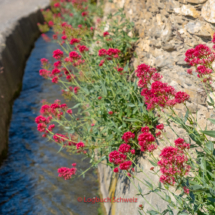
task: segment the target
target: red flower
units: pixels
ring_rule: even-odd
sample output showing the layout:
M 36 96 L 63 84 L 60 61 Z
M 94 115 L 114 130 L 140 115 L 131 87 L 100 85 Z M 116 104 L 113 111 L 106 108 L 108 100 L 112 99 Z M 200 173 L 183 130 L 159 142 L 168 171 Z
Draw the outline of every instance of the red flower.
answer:
M 61 61 L 58 61 L 54 63 L 54 67 L 58 67 L 56 68 L 61 67 Z
M 58 77 L 54 77 L 52 80 L 53 83 L 58 83 Z
M 187 194 L 189 194 L 189 189 L 187 187 L 183 187 L 184 192 Z
M 123 140 L 127 143 L 128 143 L 130 139 L 134 139 L 135 138 L 135 134 L 129 131 L 127 132 L 125 132 L 122 137 Z
M 107 50 L 105 49 L 100 49 L 98 53 L 99 56 L 102 57 L 100 56 L 105 56 L 107 54 Z
M 132 163 L 130 160 L 128 161 L 126 161 L 120 164 L 119 168 L 122 170 L 127 170 L 131 167 Z
M 76 87 L 74 87 L 74 93 L 77 94 L 79 89 L 80 89 L 78 86 Z
M 101 60 L 99 64 L 99 66 L 103 66 L 103 65 L 105 61 L 106 60 Z
M 73 51 L 69 53 L 70 58 L 74 59 L 78 59 L 82 57 L 77 53 L 78 52 Z
M 124 153 L 128 153 L 130 150 L 131 146 L 127 144 L 124 143 L 120 145 L 118 151 L 124 154 Z
M 77 143 L 76 147 L 79 151 L 79 149 L 84 147 L 85 146 L 83 142 L 78 142 L 80 143 Z
M 113 114 L 113 111 L 109 111 L 108 114 L 111 115 Z
M 133 149 L 129 152 L 131 152 L 131 154 L 135 154 L 135 149 Z
M 64 34 L 61 38 L 61 39 L 66 40 L 67 38 L 66 34 L 65 36 Z
M 75 174 L 77 169 L 76 168 L 72 168 L 62 167 L 58 169 L 59 177 L 62 177 L 66 180 L 71 178 L 73 174 L 74 176 Z
M 51 28 L 54 24 L 54 22 L 53 21 L 49 21 L 48 24 Z
M 107 31 L 103 33 L 103 37 L 105 37 L 109 35 L 109 31 L 108 33 Z
M 58 49 L 54 51 L 53 54 L 53 58 L 57 59 L 57 60 L 63 57 L 63 52 L 60 50 Z
M 82 45 L 79 44 L 78 47 L 79 51 L 82 53 L 86 52 L 84 51 L 89 51 L 89 50 L 86 46 Z
M 79 43 L 80 41 L 80 39 L 74 38 L 72 40 L 71 38 L 70 44 L 72 45 L 76 43 Z
M 157 129 L 162 130 L 164 129 L 164 125 L 162 124 L 160 124 L 156 126 Z
M 115 167 L 113 171 L 116 173 L 120 172 L 119 171 L 119 170 L 116 166 L 116 169 Z
M 84 16 L 82 17 L 87 16 L 88 12 L 85 11 L 84 13 L 83 11 L 81 15 Z
M 72 114 L 72 110 L 70 108 L 69 110 L 68 108 L 67 113 L 71 115 Z
M 116 164 L 114 165 L 118 165 L 123 162 L 124 162 L 127 157 L 127 156 L 115 150 L 115 151 L 110 152 L 109 155 L 109 160 L 110 162 Z
M 60 7 L 60 2 L 59 4 L 58 2 L 54 4 L 54 7 Z

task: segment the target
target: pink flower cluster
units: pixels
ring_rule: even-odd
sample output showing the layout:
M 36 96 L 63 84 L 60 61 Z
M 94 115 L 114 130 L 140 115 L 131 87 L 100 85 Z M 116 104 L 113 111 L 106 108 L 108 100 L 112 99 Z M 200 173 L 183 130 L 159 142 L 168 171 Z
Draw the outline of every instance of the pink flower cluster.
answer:
M 162 76 L 158 73 L 156 73 L 156 70 L 144 64 L 142 64 L 138 66 L 136 71 L 136 75 L 139 79 L 138 84 L 139 87 L 143 88 L 141 92 L 141 94 L 144 98 L 148 110 L 154 109 L 160 107 L 160 108 L 171 107 L 179 103 L 183 103 L 189 99 L 189 95 L 187 93 L 183 92 L 176 92 L 174 88 L 166 83 L 161 82 Z
M 124 143 L 128 143 L 130 139 L 134 139 L 135 138 L 135 134 L 129 131 L 127 132 L 125 132 L 122 137 L 122 139 L 126 142 Z
M 106 59 L 107 60 L 112 60 L 114 58 L 119 58 L 119 53 L 122 52 L 118 49 L 110 48 L 108 50 L 104 49 L 100 49 L 98 52 L 98 56 L 103 57 L 105 57 L 105 59 L 100 62 L 99 66 L 102 66 Z
M 186 143 L 185 142 L 182 138 L 178 138 L 175 142 L 175 147 L 170 146 L 163 148 L 160 155 L 161 159 L 158 162 L 158 166 L 160 166 L 160 170 L 163 175 L 161 175 L 160 179 L 161 183 L 172 185 L 174 185 L 176 181 L 176 179 L 183 177 L 189 173 L 191 167 L 187 164 L 188 160 L 188 159 L 185 154 L 185 149 L 189 149 L 190 145 Z
M 200 81 L 204 82 L 207 82 L 211 84 L 212 79 L 211 74 L 213 71 L 211 68 L 211 66 L 215 59 L 215 52 L 211 50 L 208 46 L 203 44 L 200 44 L 195 47 L 196 48 L 189 49 L 186 51 L 185 56 L 186 56 L 185 61 L 190 64 L 190 65 L 195 67 L 196 70 L 194 71 L 197 73 L 197 77 L 203 79 Z M 192 69 L 188 69 L 187 72 L 188 74 L 192 75 Z M 212 42 L 215 44 L 215 33 L 213 36 Z M 213 49 L 215 49 L 215 45 L 214 44 Z
M 141 129 L 142 132 L 144 132 L 140 134 L 138 138 L 138 143 L 141 147 L 141 151 L 145 152 L 146 151 L 153 152 L 156 148 L 157 150 L 157 144 L 155 142 L 156 139 L 155 138 L 149 131 L 150 130 L 149 127 L 146 126 Z
M 122 138 L 126 143 L 121 144 L 118 149 L 118 151 L 116 151 L 116 150 L 109 153 L 109 159 L 110 163 L 112 163 L 117 166 L 119 166 L 114 168 L 114 172 L 116 173 L 120 170 L 119 169 L 128 171 L 133 169 L 132 167 L 131 169 L 132 163 L 129 159 L 128 161 L 127 155 L 130 154 L 128 153 L 135 154 L 135 149 L 131 149 L 131 145 L 127 144 L 128 143 L 130 139 L 134 139 L 136 135 L 129 131 L 130 132 L 125 132 L 122 137 Z M 130 173 L 127 175 L 131 176 Z
M 72 176 L 76 174 L 77 169 L 75 168 L 76 164 L 75 163 L 71 165 L 73 166 L 72 168 L 62 167 L 58 169 L 58 170 L 59 175 L 57 176 L 62 177 L 66 180 L 70 179 Z

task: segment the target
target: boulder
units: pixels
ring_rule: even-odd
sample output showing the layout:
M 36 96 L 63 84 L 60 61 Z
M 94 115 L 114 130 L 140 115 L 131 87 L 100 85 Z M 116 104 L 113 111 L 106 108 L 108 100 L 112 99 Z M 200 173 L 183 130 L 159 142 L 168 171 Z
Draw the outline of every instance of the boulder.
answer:
M 174 12 L 178 14 L 186 16 L 190 16 L 196 18 L 200 16 L 200 13 L 195 9 L 196 8 L 190 5 L 182 5 L 182 6 L 178 8 L 174 8 Z
M 207 21 L 211 23 L 215 23 L 215 1 L 213 0 L 209 0 L 203 5 L 202 9 L 201 14 L 203 18 Z
M 213 30 L 209 23 L 206 23 L 201 21 L 195 20 L 197 21 L 191 21 L 185 25 L 186 30 L 191 34 L 193 34 L 201 37 L 210 36 L 213 34 L 214 30 L 214 28 Z

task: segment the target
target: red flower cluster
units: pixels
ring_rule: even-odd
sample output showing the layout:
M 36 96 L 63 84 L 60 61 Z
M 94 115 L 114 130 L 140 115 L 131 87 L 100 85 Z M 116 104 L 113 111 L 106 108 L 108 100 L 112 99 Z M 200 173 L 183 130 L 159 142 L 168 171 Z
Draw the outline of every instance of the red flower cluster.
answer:
M 207 82 L 212 80 L 211 74 L 213 71 L 211 68 L 211 64 L 214 62 L 215 58 L 215 54 L 208 46 L 201 44 L 200 44 L 195 47 L 196 48 L 189 49 L 186 51 L 185 56 L 186 56 L 185 61 L 196 68 L 195 72 L 198 73 L 197 77 L 202 79 L 203 82 Z M 187 73 L 191 75 L 192 74 L 192 70 L 188 68 Z M 215 43 L 215 33 L 213 36 L 212 42 Z M 213 50 L 215 47 L 215 46 L 213 46 Z
M 62 51 L 58 49 L 54 51 L 53 54 L 53 58 L 57 59 L 57 60 L 62 58 L 64 54 L 63 51 Z
M 106 58 L 106 60 L 112 60 L 113 58 L 117 58 L 120 56 L 118 55 L 121 51 L 119 49 L 109 48 L 108 50 L 104 49 L 100 49 L 98 53 L 99 56 L 101 57 L 105 56 Z
M 109 35 L 109 31 L 108 33 L 107 31 L 103 33 L 103 37 L 105 37 Z
M 89 47 L 88 49 L 85 45 L 80 45 L 80 44 L 77 46 L 80 52 L 83 53 L 86 51 L 89 51 Z
M 80 39 L 74 38 L 72 40 L 71 38 L 70 44 L 73 45 L 76 43 L 79 43 L 80 41 Z
M 155 137 L 149 132 L 149 128 L 147 126 L 141 129 L 141 130 L 143 133 L 139 135 L 138 139 L 138 143 L 141 147 L 141 151 L 145 152 L 146 151 L 152 152 L 153 151 L 156 149 L 157 149 L 157 144 L 155 142 Z
M 77 170 L 77 169 L 73 167 L 73 168 L 62 167 L 58 169 L 59 177 L 62 177 L 66 180 L 71 178 L 73 174 L 74 175 L 75 175 Z M 71 165 L 74 166 L 74 164 Z
M 191 167 L 187 164 L 188 159 L 184 153 L 184 149 L 189 149 L 189 144 L 185 143 L 183 139 L 179 138 L 175 141 L 175 147 L 170 146 L 166 147 L 162 150 L 160 155 L 161 159 L 161 160 L 158 161 L 158 165 L 160 166 L 160 170 L 163 175 L 160 178 L 161 183 L 172 185 L 174 185 L 177 178 L 180 178 L 188 174 L 189 171 Z
M 129 131 L 127 132 L 125 132 L 122 137 L 123 140 L 127 143 L 128 143 L 130 139 L 134 139 L 135 138 L 135 134 Z
M 88 12 L 87 11 L 83 11 L 85 12 L 81 12 L 83 13 L 81 14 L 83 17 L 88 15 Z
M 150 68 L 148 65 L 142 64 L 137 67 L 136 74 L 139 79 L 138 84 L 139 87 L 143 88 L 140 94 L 144 97 L 146 105 L 148 110 L 154 109 L 158 107 L 164 108 L 169 106 L 171 107 L 178 103 L 182 103 L 188 100 L 189 99 L 189 95 L 183 92 L 176 92 L 175 89 L 167 84 L 160 81 L 162 77 L 158 72 L 157 74 L 155 68 Z

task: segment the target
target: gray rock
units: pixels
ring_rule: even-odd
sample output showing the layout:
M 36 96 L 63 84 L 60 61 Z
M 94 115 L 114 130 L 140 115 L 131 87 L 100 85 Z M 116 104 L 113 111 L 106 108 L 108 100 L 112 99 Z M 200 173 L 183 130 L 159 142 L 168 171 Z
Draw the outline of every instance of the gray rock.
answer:
M 166 51 L 171 52 L 177 49 L 175 47 L 174 45 L 169 43 L 166 43 L 162 45 L 162 49 L 164 49 Z
M 200 36 L 211 36 L 211 32 L 215 31 L 213 30 L 209 24 L 201 21 L 195 20 L 197 21 L 191 21 L 188 23 L 187 23 L 185 27 L 188 32 L 195 35 Z
M 174 7 L 174 12 L 178 14 L 186 16 L 190 16 L 196 18 L 200 16 L 199 12 L 195 9 L 196 8 L 190 5 L 182 5 L 181 7 L 175 8 Z
M 200 4 L 205 2 L 207 0 L 186 0 L 187 2 L 195 4 Z
M 213 23 L 215 23 L 215 1 L 213 0 L 208 0 L 204 5 L 201 12 L 202 17 L 207 21 Z

